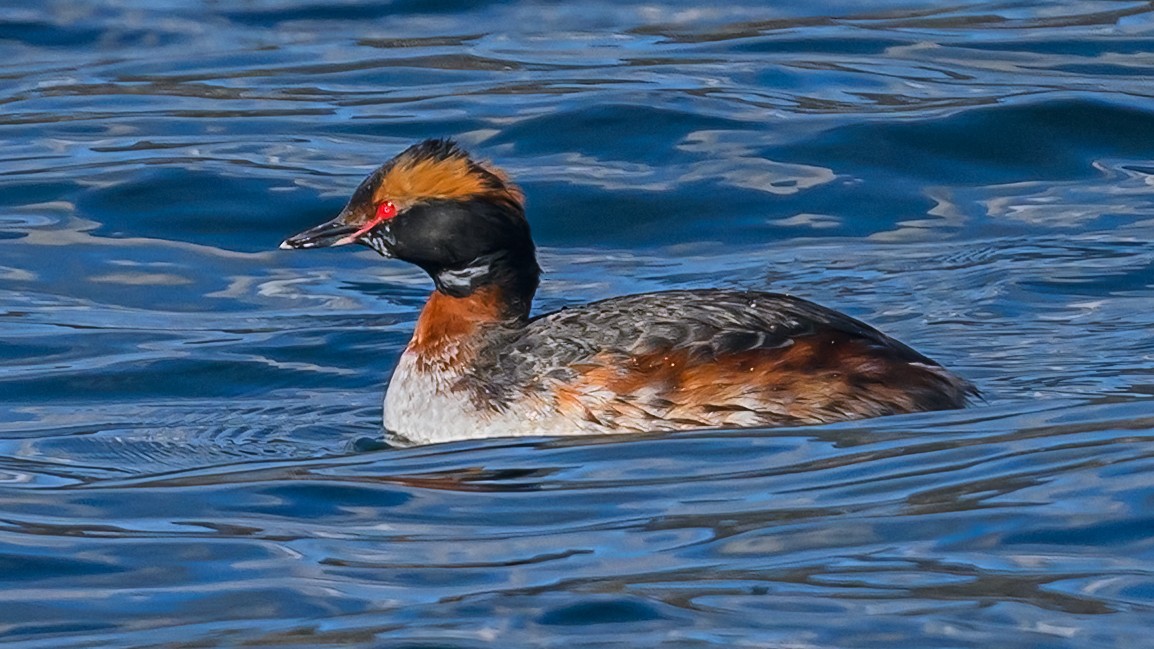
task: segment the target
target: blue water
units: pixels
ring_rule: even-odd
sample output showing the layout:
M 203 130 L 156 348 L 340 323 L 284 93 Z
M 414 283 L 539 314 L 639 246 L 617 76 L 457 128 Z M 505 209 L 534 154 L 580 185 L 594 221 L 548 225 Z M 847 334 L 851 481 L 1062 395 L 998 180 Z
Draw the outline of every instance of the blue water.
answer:
M 1154 617 L 1154 8 L 1132 1 L 937 3 L 922 1 L 788 3 L 616 2 L 188 2 L 51 0 L 0 7 L 0 642 L 11 648 L 306 647 L 1067 648 L 1148 646 Z M 379 445 L 380 396 L 430 285 L 417 270 L 364 251 L 276 251 L 281 238 L 332 216 L 365 173 L 417 139 L 447 134 L 509 170 L 524 186 L 546 273 L 538 309 L 661 288 L 720 286 L 793 292 L 870 321 L 979 384 L 987 399 L 971 409 L 818 427 L 586 439 L 483 440 L 400 450 Z

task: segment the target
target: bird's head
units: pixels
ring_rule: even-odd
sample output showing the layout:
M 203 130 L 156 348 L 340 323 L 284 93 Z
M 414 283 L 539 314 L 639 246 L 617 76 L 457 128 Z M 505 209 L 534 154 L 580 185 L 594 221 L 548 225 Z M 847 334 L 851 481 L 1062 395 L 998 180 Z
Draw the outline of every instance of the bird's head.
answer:
M 382 255 L 410 262 L 424 269 L 436 280 L 438 288 L 451 294 L 469 289 L 485 279 L 486 273 L 502 266 L 531 266 L 535 290 L 537 270 L 534 247 L 524 213 L 522 192 L 502 171 L 486 163 L 474 160 L 451 139 L 430 139 L 410 147 L 371 173 L 355 190 L 345 208 L 333 219 L 288 238 L 279 246 L 284 249 L 335 247 L 353 243 L 366 245 Z

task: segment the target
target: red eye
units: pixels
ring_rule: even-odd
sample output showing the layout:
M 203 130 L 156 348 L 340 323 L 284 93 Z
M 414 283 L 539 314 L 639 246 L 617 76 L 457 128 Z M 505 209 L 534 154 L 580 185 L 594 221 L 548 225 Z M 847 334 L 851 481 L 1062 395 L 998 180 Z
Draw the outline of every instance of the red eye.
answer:
M 395 205 L 389 201 L 385 201 L 378 206 L 376 212 L 375 221 L 382 221 L 390 219 L 396 216 L 397 211 Z
M 395 205 L 392 202 L 386 201 L 377 206 L 375 217 L 363 224 L 357 231 L 338 240 L 333 245 L 342 245 L 354 242 L 380 224 L 396 216 L 397 212 Z

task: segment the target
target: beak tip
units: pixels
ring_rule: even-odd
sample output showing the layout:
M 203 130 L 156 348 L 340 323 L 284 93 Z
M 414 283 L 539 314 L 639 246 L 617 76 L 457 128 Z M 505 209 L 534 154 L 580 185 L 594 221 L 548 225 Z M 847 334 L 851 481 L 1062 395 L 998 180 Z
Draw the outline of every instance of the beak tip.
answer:
M 282 250 L 291 250 L 295 247 L 291 245 L 287 239 L 279 244 L 278 248 Z

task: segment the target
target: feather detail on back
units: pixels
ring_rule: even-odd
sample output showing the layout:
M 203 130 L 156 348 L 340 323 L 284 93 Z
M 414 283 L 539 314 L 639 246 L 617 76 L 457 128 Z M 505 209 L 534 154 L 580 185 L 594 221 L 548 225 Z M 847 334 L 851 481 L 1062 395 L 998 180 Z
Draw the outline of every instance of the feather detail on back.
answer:
M 462 413 L 472 412 L 474 421 L 505 430 L 504 434 L 567 434 L 809 424 L 918 411 L 961 407 L 975 389 L 921 354 L 854 319 L 797 298 L 765 293 L 706 290 L 665 292 L 610 299 L 541 316 L 520 328 L 495 324 L 476 331 L 469 362 L 460 367 L 451 382 Z

